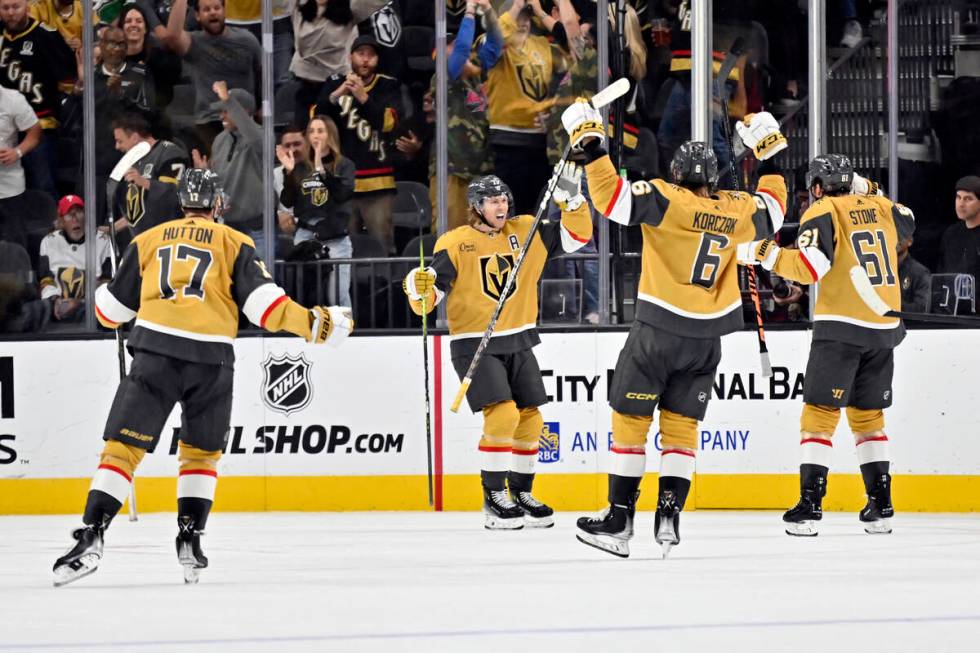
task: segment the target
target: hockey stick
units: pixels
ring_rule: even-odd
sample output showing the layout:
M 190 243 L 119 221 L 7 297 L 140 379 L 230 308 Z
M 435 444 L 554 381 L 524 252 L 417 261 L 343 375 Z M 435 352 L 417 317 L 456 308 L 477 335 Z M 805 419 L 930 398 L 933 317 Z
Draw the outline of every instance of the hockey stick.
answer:
M 747 266 L 750 298 L 755 312 L 757 329 L 756 329 L 762 373 L 763 377 L 771 377 L 773 373 L 766 341 L 764 324 L 758 288 L 755 266 Z M 734 143 L 728 113 L 728 103 L 727 94 L 719 87 L 719 92 L 722 108 L 722 123 L 726 140 L 730 149 L 729 166 L 735 191 L 741 191 L 741 186 L 736 167 L 734 151 Z M 718 84 L 724 84 L 727 79 L 728 72 L 733 68 L 740 54 L 743 39 L 739 37 L 734 42 L 719 71 Z
M 876 292 L 865 269 L 859 264 L 850 269 L 850 278 L 853 286 L 858 295 L 868 308 L 878 315 L 885 317 L 889 317 L 935 323 L 968 325 L 969 324 L 980 324 L 980 317 L 919 313 L 899 311 L 892 310 L 888 305 Z
M 118 185 L 128 170 L 132 168 L 137 161 L 142 158 L 150 151 L 151 147 L 149 143 L 141 141 L 124 154 L 110 173 L 106 189 L 106 199 L 108 210 L 108 222 L 111 251 L 111 271 L 114 279 L 116 274 L 120 255 L 115 235 L 114 223 L 115 219 L 114 198 Z M 125 377 L 126 373 L 124 337 L 121 324 L 115 331 L 117 345 L 119 373 L 121 382 Z M 129 521 L 137 521 L 138 517 L 136 503 L 135 479 L 130 483 L 129 506 Z
M 557 185 L 559 176 L 556 171 L 551 177 L 533 221 L 516 260 L 505 282 L 493 314 L 453 401 L 450 408 L 453 413 L 457 412 L 472 381 L 473 375 L 492 336 L 496 322 L 509 295 L 531 244 L 532 240 L 543 217 L 545 209 Z M 614 101 L 626 93 L 630 87 L 628 79 L 622 77 L 594 95 L 589 101 L 593 108 L 599 109 Z M 564 166 L 571 152 L 571 141 L 569 141 L 560 160 L 558 171 Z

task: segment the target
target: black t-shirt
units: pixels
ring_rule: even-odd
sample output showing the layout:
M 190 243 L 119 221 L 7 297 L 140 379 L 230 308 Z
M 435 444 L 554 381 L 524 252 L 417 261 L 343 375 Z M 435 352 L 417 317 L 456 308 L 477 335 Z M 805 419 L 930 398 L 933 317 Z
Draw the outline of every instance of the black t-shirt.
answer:
M 942 237 L 939 273 L 966 273 L 974 275 L 975 280 L 980 280 L 980 227 L 969 229 L 963 221 L 959 221 L 946 229 Z

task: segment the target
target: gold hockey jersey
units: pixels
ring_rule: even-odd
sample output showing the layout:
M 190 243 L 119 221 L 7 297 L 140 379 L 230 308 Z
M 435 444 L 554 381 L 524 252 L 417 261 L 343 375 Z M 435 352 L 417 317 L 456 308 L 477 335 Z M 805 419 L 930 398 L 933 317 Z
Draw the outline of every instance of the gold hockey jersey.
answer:
M 914 217 L 909 209 L 884 197 L 861 195 L 824 196 L 809 207 L 802 217 L 795 249 L 780 249 L 773 268 L 778 275 L 806 284 L 820 282 L 813 317 L 813 339 L 836 340 L 866 347 L 887 348 L 896 346 L 904 338 L 904 327 L 899 319 L 879 316 L 868 308 L 856 293 L 850 280 L 849 270 L 856 265 L 864 267 L 878 295 L 891 307 L 901 307 L 901 288 L 898 270 L 897 243 L 914 232 Z
M 544 134 L 544 130 L 534 122 L 537 115 L 550 109 L 555 102 L 555 96 L 551 89 L 552 76 L 563 64 L 556 48 L 543 36 L 529 35 L 521 50 L 516 47 L 514 36 L 517 26 L 510 14 L 506 12 L 498 20 L 505 43 L 504 51 L 499 62 L 488 71 L 489 120 L 491 129 L 520 133 Z
M 96 295 L 96 316 L 105 327 L 116 328 L 136 317 L 129 341 L 130 349 L 144 350 L 194 362 L 230 365 L 235 360 L 232 344 L 238 329 L 240 309 L 252 323 L 272 331 L 284 329 L 303 337 L 309 337 L 312 321 L 309 311 L 291 300 L 272 280 L 262 261 L 256 257 L 253 241 L 245 234 L 201 216 L 192 216 L 167 222 L 136 236 L 126 251 L 113 281 L 98 288 Z
M 735 246 L 771 235 L 782 226 L 787 189 L 782 175 L 762 175 L 755 193 L 719 191 L 709 197 L 701 197 L 684 188 L 658 179 L 631 183 L 619 177 L 605 152 L 597 151 L 598 157 L 585 167 L 594 206 L 608 218 L 623 225 L 640 225 L 643 237 L 642 269 L 639 286 L 636 319 L 678 335 L 697 338 L 716 337 L 742 329 L 743 323 Z
M 483 335 L 534 219 L 532 215 L 522 215 L 507 221 L 501 232 L 491 234 L 482 232 L 469 225 L 461 226 L 441 236 L 435 245 L 432 266 L 437 272 L 435 298 L 426 307 L 429 311 L 446 298 L 452 357 L 472 354 Z M 562 254 L 575 252 L 589 242 L 592 236 L 592 224 L 588 203 L 583 203 L 578 209 L 563 213 L 560 222 L 543 220 L 535 233 L 515 283 L 497 321 L 487 352 L 501 354 L 525 350 L 539 343 L 536 329 L 538 310 L 538 282 L 548 259 Z

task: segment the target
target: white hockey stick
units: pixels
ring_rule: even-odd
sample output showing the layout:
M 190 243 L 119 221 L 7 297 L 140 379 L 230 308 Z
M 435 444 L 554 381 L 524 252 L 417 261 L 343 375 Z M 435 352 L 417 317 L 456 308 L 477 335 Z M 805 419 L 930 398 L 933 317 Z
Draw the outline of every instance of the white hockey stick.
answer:
M 557 185 L 559 176 L 556 171 L 551 178 L 538 208 L 535 218 L 501 292 L 494 312 L 454 399 L 450 408 L 453 413 L 457 412 L 471 384 L 473 375 L 481 358 L 490 340 L 498 318 L 515 282 L 531 243 L 544 214 L 545 209 Z M 589 101 L 594 109 L 600 109 L 627 93 L 630 86 L 628 78 L 620 78 L 594 95 Z M 566 162 L 571 151 L 571 141 L 568 142 L 559 165 L 555 170 L 561 170 Z
M 880 316 L 947 324 L 973 324 L 980 323 L 980 318 L 975 317 L 907 312 L 892 310 L 889 306 L 876 292 L 865 269 L 861 265 L 856 265 L 850 269 L 850 277 L 852 284 L 861 300 L 875 313 Z
M 150 151 L 151 145 L 145 141 L 141 141 L 124 154 L 110 173 L 106 189 L 107 197 L 109 236 L 112 250 L 111 261 L 112 276 L 115 277 L 120 255 L 115 237 L 114 224 L 115 220 L 114 207 L 114 198 L 118 185 L 129 170 Z M 122 326 L 116 328 L 120 380 L 122 381 L 126 375 L 124 344 Z M 136 505 L 135 476 L 130 485 L 129 504 L 129 520 L 135 522 L 138 518 Z

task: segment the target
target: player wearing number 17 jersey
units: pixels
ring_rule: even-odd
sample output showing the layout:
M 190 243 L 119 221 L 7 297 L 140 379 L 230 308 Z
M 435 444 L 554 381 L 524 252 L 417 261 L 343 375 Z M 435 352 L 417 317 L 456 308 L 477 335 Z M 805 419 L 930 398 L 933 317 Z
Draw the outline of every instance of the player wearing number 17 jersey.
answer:
M 578 519 L 578 540 L 623 558 L 628 556 L 640 483 L 646 468 L 646 441 L 656 407 L 660 407 L 661 458 L 655 536 L 666 552 L 679 541 L 679 520 L 693 477 L 697 444 L 697 423 L 704 417 L 721 353 L 720 337 L 742 328 L 742 301 L 738 282 L 736 246 L 772 234 L 781 227 L 787 191 L 781 174 L 762 174 L 756 193 L 716 191 L 717 159 L 709 147 L 702 142 L 687 142 L 678 149 L 671 163 L 672 184 L 660 179 L 629 184 L 620 178 L 601 145 L 601 116 L 584 103 L 575 103 L 562 115 L 573 144 L 584 143 L 588 184 L 594 206 L 610 219 L 624 225 L 640 225 L 643 237 L 642 267 L 635 320 L 615 368 L 608 401 L 613 409 L 609 507 L 597 517 Z M 743 138 L 763 161 L 761 172 L 779 172 L 771 158 L 787 145 L 771 114 L 750 115 L 748 133 Z
M 254 323 L 270 331 L 286 330 L 313 343 L 339 343 L 354 327 L 345 309 L 337 307 L 307 309 L 292 301 L 271 279 L 248 237 L 213 220 L 221 195 L 214 172 L 194 169 L 183 174 L 177 192 L 187 217 L 166 222 L 137 236 L 126 251 L 115 278 L 96 292 L 96 316 L 105 327 L 116 328 L 136 318 L 129 342 L 133 365 L 116 392 L 103 437 L 106 442 L 87 497 L 82 527 L 74 531 L 75 546 L 54 563 L 55 585 L 62 585 L 94 572 L 102 556 L 104 532 L 128 495 L 134 471 L 147 451 L 156 448 L 162 429 L 176 402 L 182 404 L 178 457 L 180 469 L 177 486 L 178 529 L 177 552 L 188 582 L 194 582 L 207 563 L 199 544 L 216 490 L 218 461 L 227 442 L 231 414 L 234 353 L 232 343 L 237 332 L 240 310 Z
M 822 499 L 825 494 L 832 450 L 831 440 L 839 420 L 841 407 L 845 408 L 854 437 L 868 501 L 860 516 L 868 533 L 891 533 L 889 520 L 893 514 L 887 438 L 885 434 L 883 410 L 892 403 L 893 348 L 905 337 L 904 327 L 899 319 L 879 316 L 864 304 L 850 282 L 850 269 L 863 266 L 879 296 L 891 306 L 901 305 L 897 245 L 914 231 L 914 220 L 910 209 L 868 190 L 868 181 L 855 174 L 849 160 L 840 154 L 818 155 L 809 165 L 807 182 L 812 194 L 819 199 L 803 214 L 795 249 L 781 249 L 769 240 L 748 247 L 748 259 L 786 278 L 807 284 L 820 282 L 813 320 L 813 339 L 804 381 L 804 406 L 801 419 L 801 499 L 783 517 L 788 535 L 817 536 L 816 522 L 822 518 Z

